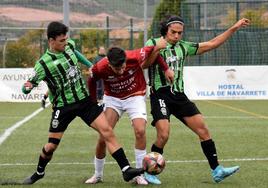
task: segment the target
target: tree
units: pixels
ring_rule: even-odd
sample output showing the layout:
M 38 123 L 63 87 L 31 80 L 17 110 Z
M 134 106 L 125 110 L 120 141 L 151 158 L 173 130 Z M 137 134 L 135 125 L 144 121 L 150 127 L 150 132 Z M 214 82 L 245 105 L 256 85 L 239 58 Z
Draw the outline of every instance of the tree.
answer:
M 153 19 L 152 24 L 150 29 L 153 36 L 156 36 L 160 34 L 160 30 L 159 25 L 164 18 L 165 20 L 167 16 L 174 15 L 180 15 L 181 5 L 181 3 L 185 0 L 161 0 L 161 1 L 156 9 Z
M 6 54 L 6 67 L 33 67 L 35 62 L 40 56 L 41 52 L 42 54 L 41 47 L 42 45 L 39 43 L 42 41 L 44 30 L 30 30 L 30 31 L 24 34 L 21 38 L 16 41 L 9 42 L 7 45 Z
M 243 17 L 245 17 L 251 20 L 252 26 L 258 28 L 267 28 L 268 22 L 268 16 L 266 15 L 267 11 L 267 8 L 264 6 L 254 10 L 252 9 L 248 9 L 242 13 Z
M 99 45 L 100 46 L 105 46 L 106 38 L 106 31 L 104 30 L 90 29 L 92 30 L 81 30 L 80 35 L 81 48 L 81 52 L 89 59 L 93 59 L 97 54 Z
M 257 28 L 267 28 L 268 22 L 268 16 L 266 16 L 267 10 L 268 9 L 264 6 L 257 9 L 251 9 L 249 8 L 241 12 L 241 16 L 247 18 L 251 20 L 251 26 Z M 236 13 L 234 8 L 230 8 L 229 10 L 228 8 L 228 14 L 227 19 L 223 20 L 224 23 L 227 23 L 228 26 L 232 25 L 233 23 L 237 21 L 236 18 Z

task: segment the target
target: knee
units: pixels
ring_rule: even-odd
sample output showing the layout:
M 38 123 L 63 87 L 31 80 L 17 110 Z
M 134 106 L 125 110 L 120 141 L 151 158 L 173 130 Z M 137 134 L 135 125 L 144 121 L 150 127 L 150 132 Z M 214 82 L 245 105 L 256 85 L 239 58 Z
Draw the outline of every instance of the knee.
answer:
M 145 131 L 145 127 L 144 129 L 142 128 L 138 129 L 136 129 L 135 132 L 135 136 L 137 140 L 140 140 L 145 138 L 145 133 L 146 135 Z
M 47 153 L 51 153 L 51 154 L 56 150 L 58 145 L 51 143 L 47 143 L 44 147 L 44 148 Z
M 50 159 L 52 158 L 53 154 L 57 147 L 58 146 L 52 143 L 47 143 L 42 149 L 41 155 L 43 158 Z
M 108 123 L 106 124 L 105 125 L 105 126 L 100 127 L 98 130 L 102 137 L 102 139 L 104 139 L 111 134 L 113 134 L 113 130 L 111 126 L 110 127 Z
M 112 128 L 107 124 L 107 126 L 103 129 L 99 130 L 101 137 L 99 141 L 105 144 L 104 142 L 105 142 L 114 138 L 115 136 L 115 135 Z
M 166 143 L 168 141 L 169 137 L 169 132 L 158 132 L 157 134 L 158 140 L 162 143 Z

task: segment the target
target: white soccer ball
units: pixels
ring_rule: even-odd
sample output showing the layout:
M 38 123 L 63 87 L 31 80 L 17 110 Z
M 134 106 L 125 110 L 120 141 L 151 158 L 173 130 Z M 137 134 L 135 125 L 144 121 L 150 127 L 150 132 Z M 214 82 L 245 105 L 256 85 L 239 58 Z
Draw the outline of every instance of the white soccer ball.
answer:
M 165 160 L 163 156 L 159 153 L 155 152 L 151 152 L 147 154 L 146 154 L 143 160 L 143 167 L 146 172 L 152 175 L 156 175 L 161 173 L 164 170 L 165 166 Z

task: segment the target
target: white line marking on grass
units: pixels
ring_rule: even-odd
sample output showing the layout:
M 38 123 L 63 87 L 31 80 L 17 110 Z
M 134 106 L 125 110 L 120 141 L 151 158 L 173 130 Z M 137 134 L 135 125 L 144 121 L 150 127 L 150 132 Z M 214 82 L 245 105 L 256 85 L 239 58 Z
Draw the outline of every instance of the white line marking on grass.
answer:
M 221 102 L 209 101 L 205 101 L 208 103 L 223 107 L 236 111 L 242 112 L 243 113 L 248 114 L 255 117 L 263 119 L 268 119 L 268 116 L 263 115 L 248 111 L 241 108 L 237 108 L 229 105 L 220 103 Z
M 240 162 L 249 161 L 268 161 L 268 157 L 266 158 L 240 158 L 228 159 L 224 159 L 218 160 L 221 162 L 233 162 L 242 161 Z M 207 160 L 176 160 L 172 161 L 170 160 L 165 161 L 168 163 L 207 163 Z M 53 165 L 92 165 L 95 163 L 93 162 L 86 162 L 88 163 L 82 162 L 75 162 L 67 163 L 69 162 L 63 163 L 59 163 L 61 162 L 56 163 L 52 163 L 54 162 L 48 164 Z M 4 164 L 0 164 L 0 166 L 32 166 L 37 164 L 35 163 L 2 163 Z M 117 164 L 117 163 L 112 161 L 108 161 L 104 163 L 107 164 Z M 135 164 L 135 161 L 132 161 L 131 164 Z
M 13 131 L 14 131 L 21 126 L 26 122 L 28 121 L 39 113 L 43 110 L 43 108 L 39 108 L 39 109 L 35 111 L 31 114 L 25 117 L 25 118 L 11 126 L 10 128 L 6 129 L 4 133 L 1 135 L 0 136 L 0 145 L 11 135 Z
M 209 119 L 263 119 L 263 118 L 252 116 L 204 116 L 204 118 Z M 15 119 L 22 118 L 25 116 L 0 116 L 0 119 Z M 125 115 L 120 118 L 122 119 L 128 119 L 130 118 L 126 115 Z M 50 117 L 40 117 L 40 119 L 50 119 Z M 152 118 L 152 116 L 151 115 L 147 115 L 148 118 Z
M 264 119 L 260 117 L 247 116 L 204 116 L 204 118 L 209 119 Z M 129 117 L 127 116 L 122 116 L 121 119 L 129 119 Z M 148 118 L 152 118 L 152 117 L 151 115 L 147 115 Z

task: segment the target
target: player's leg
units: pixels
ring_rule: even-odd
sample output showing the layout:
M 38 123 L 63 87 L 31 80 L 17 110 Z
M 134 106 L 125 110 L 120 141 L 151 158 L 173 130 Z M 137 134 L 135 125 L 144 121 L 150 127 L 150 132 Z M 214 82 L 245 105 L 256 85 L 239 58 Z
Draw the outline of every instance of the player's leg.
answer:
M 210 136 L 209 131 L 206 124 L 204 122 L 203 116 L 200 114 L 196 114 L 196 115 L 185 117 L 184 118 L 186 124 L 191 130 L 197 134 L 201 142 L 201 146 L 204 153 L 208 160 L 210 166 L 213 171 L 218 165 L 219 165 L 217 155 L 216 148 L 214 143 Z
M 215 182 L 219 183 L 219 182 L 223 180 L 227 177 L 233 174 L 237 171 L 239 170 L 239 166 L 229 167 L 231 168 L 225 168 L 220 165 L 219 165 L 216 148 L 215 144 L 210 135 L 207 125 L 205 124 L 203 116 L 201 114 L 197 114 L 192 116 L 184 118 L 186 125 L 194 132 L 198 135 L 201 142 L 201 146 L 204 153 L 209 163 L 210 167 L 212 170 L 212 176 Z
M 136 164 L 136 168 L 142 168 L 142 163 L 143 159 L 146 154 L 146 126 L 147 118 L 146 105 L 146 101 L 145 103 L 146 97 L 144 96 L 135 96 L 127 98 L 123 103 L 123 106 L 132 122 L 132 126 L 134 131 L 135 139 L 135 149 L 134 149 Z M 145 179 L 143 175 L 135 177 L 135 182 L 140 185 L 147 185 L 148 183 Z
M 48 139 L 48 143 L 44 145 L 40 154 L 36 172 L 31 176 L 25 179 L 23 183 L 24 184 L 32 184 L 44 177 L 45 173 L 45 168 L 50 160 L 52 159 L 53 154 L 57 148 L 64 133 L 69 124 L 75 117 L 76 116 L 69 112 L 73 111 L 72 110 L 72 106 L 67 107 L 69 108 L 59 109 L 55 108 L 53 112 L 52 111 L 52 116 L 49 131 Z
M 123 174 L 123 177 L 125 181 L 129 181 L 135 177 L 143 173 L 143 168 L 139 169 L 130 167 L 129 161 L 127 159 L 124 151 L 122 147 L 118 143 L 112 128 L 109 124 L 105 115 L 102 108 L 95 103 L 94 103 L 89 100 L 80 105 L 80 112 L 79 116 L 90 126 L 99 132 L 99 133 L 103 138 L 105 142 L 107 148 L 109 152 L 112 156 L 117 162 Z
M 94 163 L 95 171 L 93 176 L 85 181 L 85 183 L 90 184 L 94 184 L 99 183 L 103 181 L 103 173 L 105 161 L 106 151 L 106 145 L 104 140 L 100 135 L 96 146 L 96 155 L 94 161 Z M 119 118 L 119 116 L 117 112 L 113 109 L 109 107 L 107 108 L 105 108 L 105 115 L 110 125 L 113 129 L 116 124 Z
M 155 124 L 156 131 L 157 133 L 157 137 L 153 145 L 152 146 L 151 151 L 157 152 L 161 154 L 163 154 L 163 149 L 167 142 L 168 142 L 170 131 L 170 125 L 168 120 L 166 119 L 162 120 L 158 120 Z
M 124 151 L 117 141 L 114 133 L 111 126 L 109 126 L 108 122 L 104 114 L 105 113 L 102 113 L 92 122 L 91 127 L 95 129 L 100 133 L 104 140 L 106 144 L 108 151 L 117 162 L 123 174 L 123 177 L 125 181 L 129 181 L 135 177 L 143 173 L 143 169 L 141 168 L 139 169 L 130 167 L 129 161 L 127 159 Z
M 146 130 L 145 132 L 146 126 L 146 121 L 142 118 L 136 118 L 132 120 L 132 125 L 134 130 L 135 140 L 135 152 L 136 166 L 137 168 L 141 168 L 142 166 L 142 161 L 144 157 L 146 154 Z
M 163 151 L 164 147 L 168 140 L 170 131 L 170 127 L 169 120 L 170 114 L 169 109 L 163 97 L 160 96 L 160 94 L 156 94 L 154 91 L 150 96 L 151 109 L 151 113 L 153 117 L 153 120 L 151 124 L 156 128 L 157 136 L 155 142 L 152 144 L 151 149 L 152 152 L 157 152 L 163 155 Z M 155 176 L 145 173 L 145 177 L 148 182 L 155 184 L 161 184 L 161 181 L 157 178 L 159 177 Z
M 132 120 L 132 125 L 134 130 L 135 140 L 135 147 L 134 152 L 135 154 L 136 168 L 141 168 L 143 167 L 142 164 L 143 159 L 146 154 L 146 136 L 145 131 L 146 127 L 146 123 L 145 119 L 141 118 L 136 118 Z M 142 175 L 135 177 L 135 183 L 137 183 L 139 185 L 147 185 L 148 183 L 145 179 L 143 175 Z
M 170 129 L 170 125 L 168 120 L 159 120 L 154 124 L 155 126 L 157 134 L 157 137 L 154 143 L 152 144 L 151 149 L 152 152 L 157 152 L 161 154 L 163 154 L 163 151 L 164 147 L 168 140 L 169 136 Z M 151 175 L 147 173 L 144 173 L 145 177 L 148 182 L 154 184 L 161 184 L 161 182 L 157 176 Z
M 153 115 L 153 120 L 151 124 L 156 128 L 157 135 L 156 139 L 151 148 L 151 151 L 157 152 L 161 154 L 163 154 L 163 149 L 168 140 L 170 131 L 170 127 L 169 122 L 170 113 L 169 108 L 166 103 L 165 98 L 161 97 L 160 93 L 156 94 L 158 93 L 153 92 L 150 96 L 151 111 L 152 117 Z
M 126 112 L 131 120 L 133 129 L 134 130 L 135 140 L 135 151 L 136 167 L 141 169 L 142 165 L 142 161 L 144 157 L 146 154 L 146 129 L 147 117 L 146 104 L 145 99 L 146 101 L 146 96 L 134 96 L 126 99 L 122 101 L 123 107 L 125 110 L 126 108 Z

